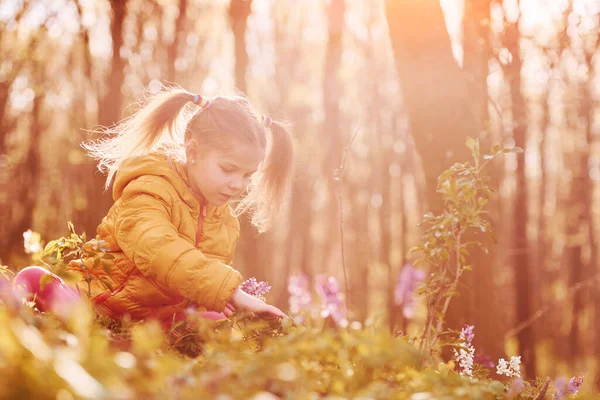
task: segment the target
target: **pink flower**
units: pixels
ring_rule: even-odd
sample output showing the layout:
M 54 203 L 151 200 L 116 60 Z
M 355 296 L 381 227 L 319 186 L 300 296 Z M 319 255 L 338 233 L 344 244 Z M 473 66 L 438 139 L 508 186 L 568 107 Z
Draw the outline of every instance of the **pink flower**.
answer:
M 399 273 L 395 291 L 395 304 L 402 307 L 404 316 L 409 319 L 414 316 L 414 293 L 416 289 L 425 278 L 425 272 L 417 269 L 410 264 L 406 264 Z
M 344 295 L 340 291 L 339 285 L 335 277 L 331 276 L 327 277 L 324 275 L 317 275 L 315 287 L 317 292 L 321 299 L 322 308 L 321 315 L 324 318 L 331 316 L 335 322 L 343 326 L 347 324 L 346 315 L 346 311 L 344 303 Z
M 264 300 L 266 295 L 270 292 L 271 286 L 267 282 L 263 281 L 258 282 L 254 277 L 252 277 L 243 282 L 240 287 L 241 290 L 249 294 Z
M 525 389 L 525 386 L 524 381 L 520 378 L 515 378 L 510 384 L 510 386 L 508 391 L 508 395 L 509 397 L 518 395 L 519 394 Z
M 577 394 L 581 385 L 583 384 L 584 378 L 583 376 L 580 376 L 576 377 L 572 377 L 569 381 L 569 392 L 572 394 Z
M 466 325 L 462 328 L 460 337 L 463 338 L 466 344 L 469 345 L 471 344 L 474 337 L 473 328 L 474 330 L 474 325 Z
M 555 382 L 556 391 L 553 396 L 553 400 L 561 400 L 566 398 L 567 396 L 577 394 L 581 385 L 583 384 L 584 378 L 583 376 L 577 376 L 570 379 L 568 383 L 564 377 L 558 377 Z
M 309 279 L 304 275 L 297 276 L 290 276 L 288 280 L 289 303 L 290 311 L 293 314 L 297 314 L 309 308 L 312 302 L 312 298 L 309 287 L 310 286 Z

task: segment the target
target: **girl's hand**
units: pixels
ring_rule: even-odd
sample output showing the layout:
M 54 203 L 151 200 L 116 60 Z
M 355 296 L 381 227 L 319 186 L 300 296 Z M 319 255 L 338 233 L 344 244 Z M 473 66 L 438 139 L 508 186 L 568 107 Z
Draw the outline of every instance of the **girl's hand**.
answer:
M 246 293 L 238 288 L 236 289 L 225 308 L 224 313 L 228 317 L 237 309 L 245 310 L 259 314 L 264 314 L 280 318 L 287 317 L 284 313 L 276 307 L 268 304 L 254 296 Z

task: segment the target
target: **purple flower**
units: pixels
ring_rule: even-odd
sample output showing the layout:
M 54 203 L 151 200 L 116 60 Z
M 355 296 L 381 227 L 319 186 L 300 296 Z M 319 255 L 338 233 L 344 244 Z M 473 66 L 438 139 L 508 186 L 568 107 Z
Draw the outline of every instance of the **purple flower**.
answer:
M 554 385 L 556 389 L 556 391 L 553 396 L 552 398 L 555 400 L 560 400 L 564 399 L 567 393 L 567 383 L 565 378 L 563 377 L 558 377 L 555 381 Z
M 570 379 L 568 389 L 570 394 L 577 394 L 581 385 L 583 384 L 584 377 L 583 376 L 579 376 L 577 377 L 573 377 Z
M 461 368 L 460 374 L 464 376 L 472 376 L 474 360 L 475 350 L 471 343 L 474 337 L 473 328 L 474 330 L 474 325 L 465 325 L 461 331 L 458 349 L 453 350 L 455 359 Z
M 310 306 L 312 301 L 312 297 L 309 289 L 310 283 L 308 278 L 304 275 L 297 276 L 290 276 L 288 280 L 288 291 L 290 295 L 289 300 L 290 312 L 293 314 L 297 314 L 304 310 L 308 309 Z
M 416 289 L 425 277 L 425 272 L 417 269 L 410 264 L 406 264 L 399 273 L 395 290 L 395 304 L 402 307 L 404 316 L 409 319 L 414 316 L 414 293 Z
M 320 295 L 322 307 L 321 316 L 324 318 L 331 316 L 335 322 L 341 325 L 347 324 L 346 315 L 346 311 L 344 303 L 344 295 L 340 291 L 339 285 L 335 277 L 331 276 L 327 277 L 324 275 L 317 275 L 315 286 L 317 294 Z
M 566 398 L 566 396 L 571 395 L 577 394 L 581 385 L 583 384 L 584 376 L 577 376 L 570 379 L 568 384 L 566 378 L 562 377 L 558 377 L 555 381 L 555 385 L 556 391 L 553 396 L 553 400 L 560 400 Z
M 461 338 L 464 338 L 466 344 L 469 345 L 471 344 L 474 337 L 473 328 L 474 330 L 474 325 L 466 325 L 462 328 L 461 333 Z
M 259 298 L 264 299 L 266 295 L 270 292 L 271 286 L 267 282 L 263 281 L 258 282 L 254 277 L 252 277 L 243 282 L 240 287 L 241 290 L 249 294 Z
M 515 379 L 511 382 L 507 395 L 509 396 L 509 397 L 518 395 L 519 394 L 524 390 L 525 386 L 525 385 L 523 381 L 520 377 Z

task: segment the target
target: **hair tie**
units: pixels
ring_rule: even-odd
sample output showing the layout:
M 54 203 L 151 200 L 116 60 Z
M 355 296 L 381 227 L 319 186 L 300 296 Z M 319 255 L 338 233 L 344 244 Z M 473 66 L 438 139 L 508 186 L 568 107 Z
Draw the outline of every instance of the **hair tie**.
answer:
M 271 126 L 273 121 L 272 120 L 269 116 L 263 115 L 262 120 L 263 124 L 268 128 Z
M 194 94 L 193 97 L 192 102 L 197 105 L 201 108 L 204 109 L 209 107 L 211 103 L 208 99 L 197 94 Z

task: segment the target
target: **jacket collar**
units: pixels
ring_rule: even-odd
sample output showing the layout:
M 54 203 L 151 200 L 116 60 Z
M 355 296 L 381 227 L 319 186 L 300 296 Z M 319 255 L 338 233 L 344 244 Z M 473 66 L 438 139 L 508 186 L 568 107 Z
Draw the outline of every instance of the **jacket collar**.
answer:
M 208 203 L 202 194 L 193 189 L 189 182 L 187 171 L 187 167 L 184 163 L 174 160 L 167 156 L 167 160 L 170 166 L 175 173 L 184 184 L 190 194 L 197 202 L 200 211 L 205 218 L 218 217 L 222 216 L 223 209 L 227 209 L 228 203 L 220 207 L 217 207 Z

